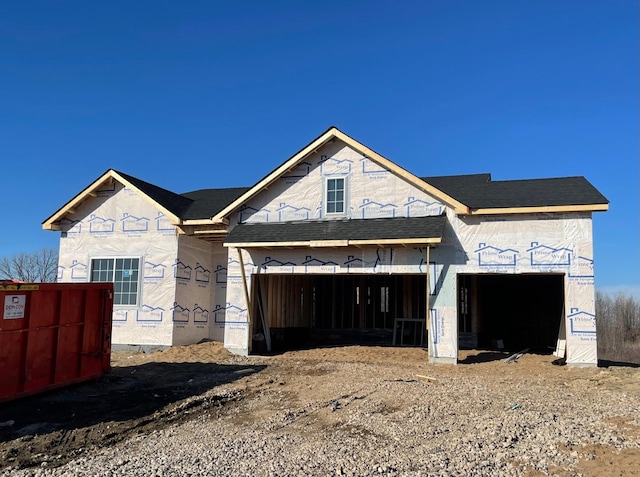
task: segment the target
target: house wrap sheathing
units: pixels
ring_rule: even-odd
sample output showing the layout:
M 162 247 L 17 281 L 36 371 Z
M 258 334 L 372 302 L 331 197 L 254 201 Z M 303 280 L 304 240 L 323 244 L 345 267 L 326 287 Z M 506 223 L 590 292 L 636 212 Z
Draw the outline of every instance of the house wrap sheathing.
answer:
M 205 339 L 220 340 L 233 353 L 248 354 L 255 347 L 297 346 L 305 341 L 337 336 L 357 342 L 372 336 L 380 343 L 426 345 L 432 362 L 456 363 L 459 346 L 519 351 L 524 348 L 565 356 L 570 364 L 597 364 L 593 255 L 592 212 L 607 210 L 609 202 L 583 177 L 492 182 L 489 174 L 430 177 L 416 176 L 332 127 L 250 188 L 210 189 L 178 194 L 110 169 L 45 221 L 43 227 L 60 232 L 59 282 L 114 281 L 115 299 L 112 342 L 116 345 L 167 346 L 195 343 Z

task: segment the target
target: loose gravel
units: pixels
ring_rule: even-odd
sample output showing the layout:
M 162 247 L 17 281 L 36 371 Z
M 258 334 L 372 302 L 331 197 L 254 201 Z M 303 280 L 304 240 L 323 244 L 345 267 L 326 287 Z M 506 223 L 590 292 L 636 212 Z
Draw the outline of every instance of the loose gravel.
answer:
M 137 435 L 109 447 L 89 449 L 60 467 L 53 454 L 38 467 L 22 469 L 4 468 L 0 476 L 132 476 L 454 476 L 490 476 L 583 475 L 585 462 L 601 462 L 603 470 L 617 464 L 621 475 L 630 475 L 636 463 L 640 475 L 640 370 L 631 368 L 605 368 L 573 369 L 551 365 L 552 357 L 526 356 L 508 365 L 503 360 L 459 366 L 428 365 L 422 361 L 402 362 L 405 358 L 359 360 L 361 348 L 352 360 L 332 360 L 329 352 L 299 352 L 276 357 L 226 358 L 230 362 L 247 366 L 247 376 L 175 404 L 175 412 L 191 413 L 193 418 L 171 427 Z M 251 366 L 267 365 L 260 373 L 250 374 Z

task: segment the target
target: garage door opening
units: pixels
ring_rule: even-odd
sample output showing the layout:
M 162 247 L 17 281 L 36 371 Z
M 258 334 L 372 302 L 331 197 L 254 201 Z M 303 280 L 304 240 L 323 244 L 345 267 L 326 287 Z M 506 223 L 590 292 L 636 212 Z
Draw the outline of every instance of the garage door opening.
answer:
M 561 319 L 564 312 L 564 274 L 539 274 L 505 275 L 481 274 L 470 275 L 460 274 L 457 280 L 459 339 L 460 349 L 471 348 L 516 352 L 525 349 L 539 353 L 552 353 L 556 347 Z
M 267 328 L 271 338 L 273 351 L 313 347 L 355 344 L 389 346 L 394 344 L 394 335 L 397 343 L 407 346 L 421 346 L 427 341 L 424 326 L 426 287 L 425 275 L 252 275 L 253 291 L 253 350 L 258 353 L 264 351 L 262 342 Z

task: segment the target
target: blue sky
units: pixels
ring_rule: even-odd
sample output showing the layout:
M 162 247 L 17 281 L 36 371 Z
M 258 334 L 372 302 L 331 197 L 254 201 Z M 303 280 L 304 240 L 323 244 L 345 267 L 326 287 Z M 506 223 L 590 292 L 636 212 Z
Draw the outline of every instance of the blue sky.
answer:
M 635 290 L 640 297 L 639 210 L 639 65 L 638 2 L 634 0 L 596 1 L 374 1 L 161 1 L 28 1 L 0 3 L 0 156 L 2 183 L 0 257 L 57 246 L 58 234 L 41 230 L 41 222 L 110 167 L 177 192 L 213 187 L 250 186 L 333 124 L 418 176 L 491 172 L 494 180 L 585 175 L 611 202 L 609 212 L 594 214 L 596 288 Z

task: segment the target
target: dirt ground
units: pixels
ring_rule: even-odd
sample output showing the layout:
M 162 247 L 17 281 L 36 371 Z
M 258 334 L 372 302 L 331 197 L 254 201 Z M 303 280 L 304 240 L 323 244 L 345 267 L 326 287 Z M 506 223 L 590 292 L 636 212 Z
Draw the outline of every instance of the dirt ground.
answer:
M 480 375 L 509 387 L 529 383 L 542 383 L 552 389 L 567 387 L 579 394 L 594 388 L 636 397 L 640 395 L 640 368 L 622 366 L 603 368 L 571 368 L 553 365 L 554 356 L 525 354 L 515 363 L 505 366 L 504 359 L 509 355 L 475 351 L 461 352 L 459 366 L 429 365 L 426 350 L 415 348 L 400 348 L 351 346 L 294 351 L 272 356 L 239 357 L 231 355 L 218 343 L 203 343 L 146 354 L 121 351 L 112 353 L 112 372 L 101 379 L 10 402 L 0 404 L 0 471 L 10 466 L 14 469 L 40 466 L 45 461 L 49 467 L 59 466 L 98 447 L 110 446 L 133 437 L 146 434 L 193 419 L 205 411 L 210 414 L 235 412 L 239 409 L 252 409 L 251 400 L 257 393 L 273 395 L 280 409 L 290 402 L 293 409 L 306 402 L 316 402 L 322 390 L 317 387 L 340 377 L 326 374 L 320 379 L 313 375 L 319 363 L 364 363 L 372 374 L 381 367 L 397 369 L 399 379 L 408 379 L 441 381 Z M 640 476 L 640 447 L 618 450 L 604 444 L 580 452 L 590 457 L 580 460 L 577 471 L 586 476 Z M 619 431 L 628 440 L 640 440 L 638 417 L 630 409 L 630 415 L 616 417 Z M 227 391 L 213 395 L 206 392 L 221 386 Z M 247 419 L 260 418 L 260 412 L 247 413 Z M 543 475 L 531 470 L 527 477 Z M 572 452 L 571 446 L 565 446 L 561 451 Z

